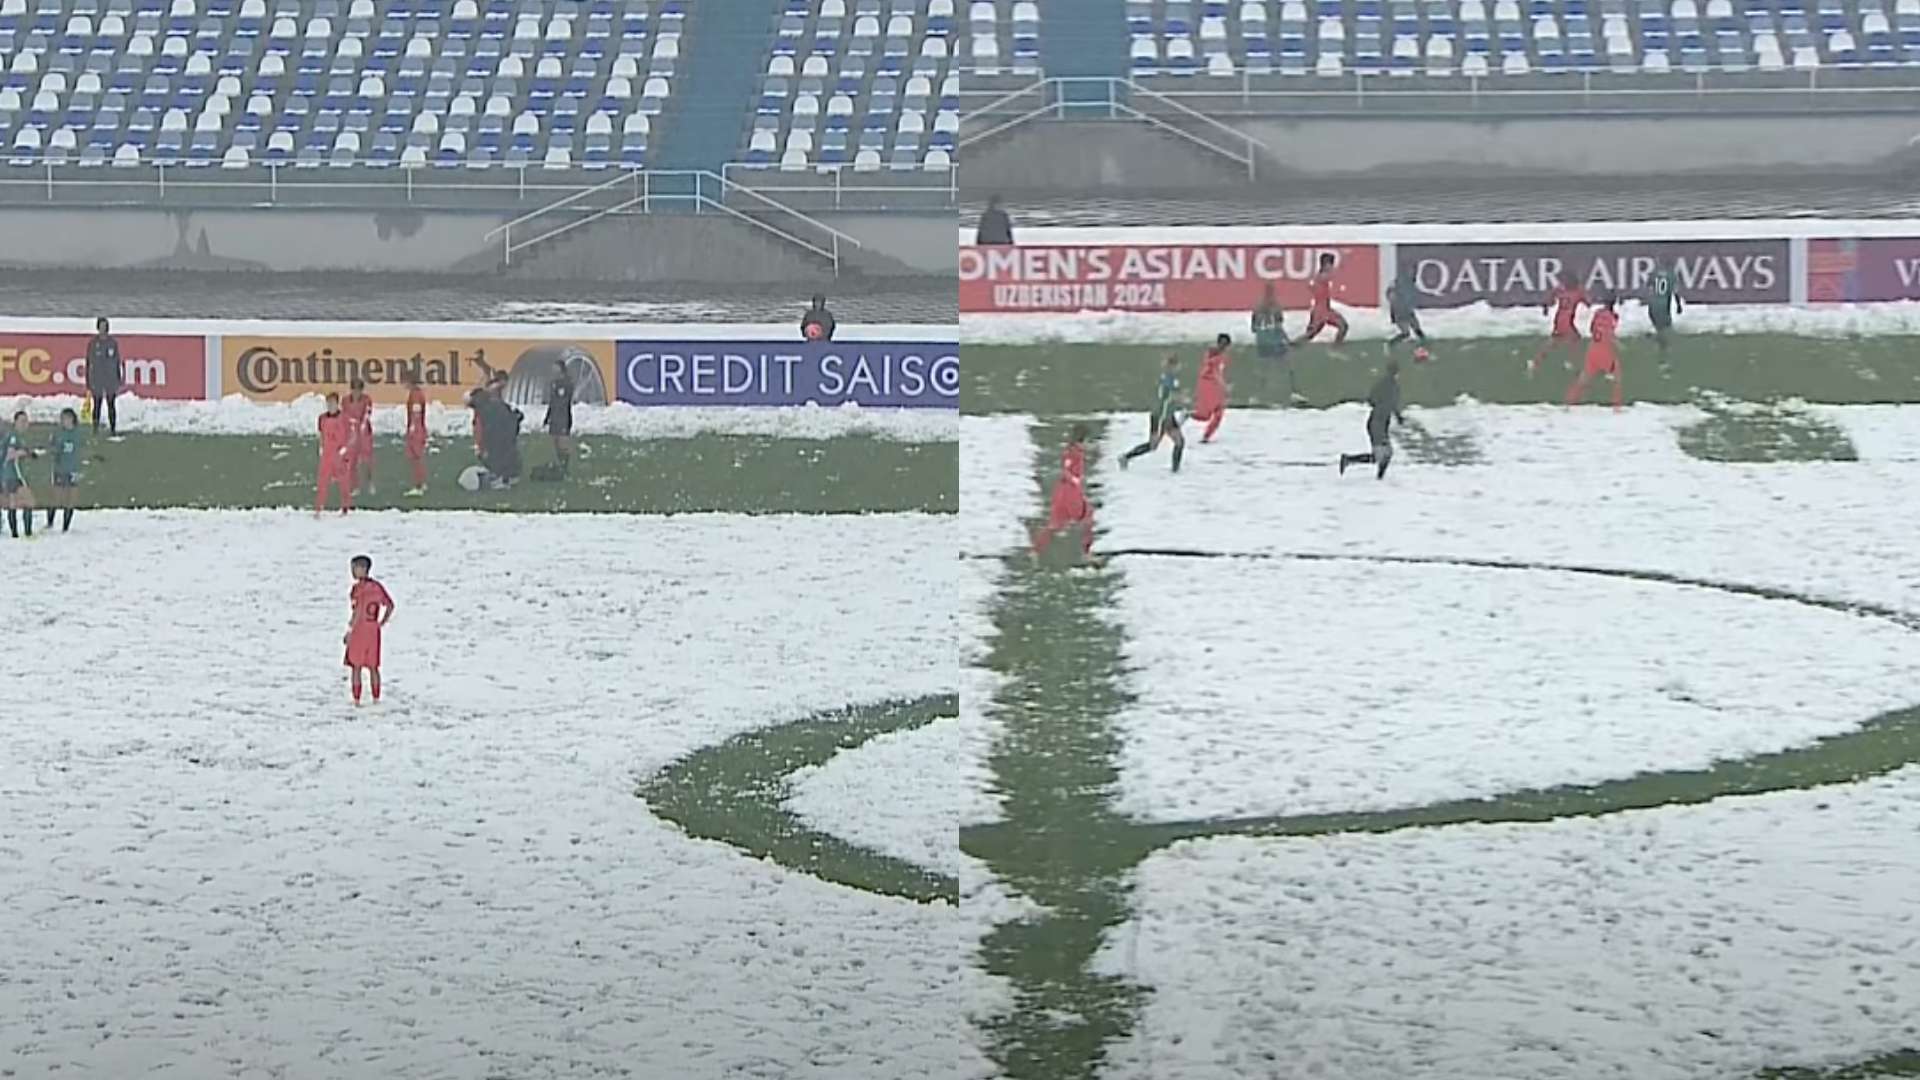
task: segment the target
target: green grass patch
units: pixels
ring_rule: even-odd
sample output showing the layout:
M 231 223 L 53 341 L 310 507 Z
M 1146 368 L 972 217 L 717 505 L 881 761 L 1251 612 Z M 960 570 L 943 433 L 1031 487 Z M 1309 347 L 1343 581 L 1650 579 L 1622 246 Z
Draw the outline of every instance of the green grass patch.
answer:
M 652 440 L 584 435 L 569 478 L 549 484 L 526 479 L 505 492 L 468 493 L 457 487 L 456 476 L 476 460 L 467 439 L 441 439 L 430 449 L 428 493 L 418 500 L 403 496 L 412 476 L 397 439 L 381 439 L 376 447 L 376 493 L 356 500 L 359 507 L 440 510 L 667 513 L 700 512 L 777 513 L 958 512 L 958 443 L 907 443 L 860 437 L 814 440 L 714 435 Z M 115 508 L 312 508 L 317 450 L 314 439 L 280 436 L 219 436 L 152 433 L 130 435 L 122 442 L 89 441 L 81 491 L 82 505 Z M 529 437 L 522 442 L 528 468 L 554 459 L 548 441 Z M 37 495 L 48 502 L 44 471 L 36 467 Z
M 1645 338 L 1627 338 L 1623 347 L 1623 385 L 1628 401 L 1689 404 L 1704 390 L 1745 401 L 1801 400 L 1826 403 L 1920 402 L 1920 340 L 1898 337 L 1820 339 L 1775 335 L 1715 335 L 1681 335 L 1663 358 Z M 1151 402 L 1159 361 L 1170 350 L 1182 356 L 1184 384 L 1191 388 L 1203 341 L 1174 345 L 1108 345 L 964 346 L 962 409 L 969 413 L 1017 412 L 1044 416 L 1125 411 L 1144 413 Z M 1565 365 L 1568 354 L 1550 357 L 1530 379 L 1526 365 L 1541 343 L 1533 338 L 1435 340 L 1433 363 L 1413 364 L 1404 346 L 1399 352 L 1408 404 L 1443 406 L 1464 395 L 1488 403 L 1559 403 L 1575 373 Z M 1230 371 L 1235 407 L 1284 407 L 1294 383 L 1311 407 L 1361 399 L 1387 356 L 1380 342 L 1358 342 L 1336 351 L 1324 345 L 1301 346 L 1290 355 L 1292 383 L 1286 367 L 1243 350 Z M 1238 331 L 1240 319 L 1223 315 L 1222 329 Z
M 1920 1050 L 1908 1050 L 1866 1060 L 1855 1064 L 1828 1069 L 1804 1068 L 1769 1069 L 1756 1074 L 1755 1080 L 1893 1080 L 1897 1078 L 1920 1077 Z
M 956 878 L 869 850 L 811 828 L 785 808 L 791 774 L 806 767 L 823 765 L 837 754 L 855 749 L 881 735 L 915 729 L 958 713 L 958 696 L 950 694 L 856 707 L 816 715 L 743 735 L 691 754 L 644 782 L 637 793 L 659 817 L 680 825 L 690 836 L 726 843 L 755 858 L 764 858 L 795 871 L 864 891 L 925 902 L 959 903 Z
M 989 761 L 1003 799 L 1004 821 L 986 830 L 962 830 L 961 848 L 985 860 L 1002 883 L 1047 909 L 1035 918 L 998 926 L 981 944 L 985 969 L 1012 982 L 1015 1009 L 983 1023 L 989 1054 L 1009 1080 L 1095 1080 L 1107 1045 L 1132 1029 L 1145 991 L 1125 980 L 1095 975 L 1090 968 L 1107 930 L 1131 917 L 1129 874 L 1137 858 L 1108 844 L 1128 828 L 1112 807 L 1121 743 L 1111 718 L 1126 702 L 1121 629 L 1108 619 L 1120 581 L 1109 569 L 1060 570 L 1038 565 L 1024 554 L 1010 558 L 1007 578 L 993 614 L 995 634 L 987 664 L 1007 677 L 989 709 L 1002 727 Z M 1035 474 L 1050 483 L 1064 425 L 1036 428 Z M 1090 457 L 1098 452 L 1103 432 L 1089 439 Z M 996 842 L 985 846 L 974 841 L 990 834 Z
M 1860 460 L 1844 429 L 1795 405 L 1774 403 L 1741 404 L 1710 397 L 1702 402 L 1706 417 L 1679 430 L 1679 445 L 1688 455 L 1708 461 L 1735 463 L 1762 463 Z

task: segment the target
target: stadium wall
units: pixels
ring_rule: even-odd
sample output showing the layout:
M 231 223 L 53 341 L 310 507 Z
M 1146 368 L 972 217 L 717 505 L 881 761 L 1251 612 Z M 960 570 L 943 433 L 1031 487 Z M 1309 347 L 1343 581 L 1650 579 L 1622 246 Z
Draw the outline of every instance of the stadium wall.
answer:
M 1920 232 L 1911 221 L 1779 221 L 1202 228 L 1039 228 L 1022 230 L 1018 247 L 977 247 L 961 234 L 959 301 L 962 315 L 1112 311 L 1145 312 L 1247 312 L 1271 282 L 1284 306 L 1297 309 L 1308 303 L 1307 282 L 1323 253 L 1335 256 L 1335 298 L 1349 306 L 1380 307 L 1388 284 L 1404 269 L 1412 278 L 1422 308 L 1537 307 L 1562 273 L 1571 273 L 1592 291 L 1639 295 L 1661 260 L 1675 262 L 1686 302 L 1791 307 L 1838 303 L 1920 301 Z
M 1488 119 L 1368 115 L 1333 117 L 1222 117 L 1226 123 L 1269 147 L 1261 162 L 1267 184 L 1282 185 L 1289 176 L 1326 177 L 1410 172 L 1452 178 L 1494 178 L 1525 174 L 1578 176 L 1777 173 L 1828 175 L 1838 171 L 1874 172 L 1902 167 L 1911 159 L 1907 142 L 1920 132 L 1920 121 L 1909 115 L 1677 116 L 1554 116 Z M 1037 121 L 969 151 L 967 186 L 972 191 L 1159 190 L 1245 188 L 1245 169 L 1139 123 Z
M 344 389 L 355 376 L 365 380 L 378 404 L 400 404 L 406 396 L 405 375 L 419 374 L 430 401 L 457 406 L 495 370 L 508 373 L 510 398 L 522 402 L 544 384 L 556 361 L 566 360 L 579 382 L 581 404 L 621 403 L 641 407 L 854 405 L 882 409 L 958 409 L 959 357 L 954 328 L 912 324 L 845 327 L 838 342 L 795 341 L 791 324 L 703 325 L 649 324 L 609 326 L 335 323 L 208 323 L 168 320 L 128 320 L 118 326 L 128 393 L 162 400 L 218 400 L 225 396 L 277 403 Z M 0 325 L 0 396 L 78 396 L 84 386 L 87 331 L 83 320 L 12 320 Z
M 259 209 L 78 208 L 0 207 L 0 228 L 10 240 L 0 264 L 20 268 L 167 268 L 248 271 L 348 271 L 489 274 L 500 270 L 501 240 L 486 235 L 513 216 L 502 212 L 269 208 Z M 823 261 L 745 224 L 721 217 L 662 214 L 598 223 L 532 253 L 522 264 L 527 276 L 618 281 L 778 281 L 819 278 Z M 949 239 L 953 218 L 948 215 L 822 214 L 818 219 L 859 239 L 867 250 L 849 250 L 853 264 L 870 272 L 952 273 L 954 254 Z

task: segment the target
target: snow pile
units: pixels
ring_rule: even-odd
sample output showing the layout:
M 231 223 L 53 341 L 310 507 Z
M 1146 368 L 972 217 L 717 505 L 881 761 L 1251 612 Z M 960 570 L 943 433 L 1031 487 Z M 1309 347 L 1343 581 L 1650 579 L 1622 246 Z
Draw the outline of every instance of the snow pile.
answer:
M 689 438 L 712 435 L 756 436 L 814 440 L 867 437 L 903 442 L 952 442 L 958 436 L 957 412 L 939 409 L 863 409 L 858 406 L 647 408 L 619 404 L 604 406 L 575 406 L 575 435 L 604 435 L 641 440 Z M 165 401 L 123 396 L 119 405 L 119 421 L 126 430 L 206 435 L 313 436 L 318 416 L 325 410 L 324 398 L 316 393 L 285 403 L 259 402 L 234 394 L 217 401 Z M 471 413 L 463 407 L 428 403 L 428 427 L 435 437 L 471 438 Z M 49 422 L 64 408 L 80 408 L 78 397 L 21 398 L 16 405 Z M 373 423 L 378 434 L 400 436 L 406 427 L 403 406 L 376 406 Z M 543 407 L 524 407 L 528 432 L 539 432 Z
M 960 329 L 962 345 L 1155 344 L 1206 340 L 1223 331 L 1250 341 L 1249 312 L 1189 313 L 1087 312 L 1067 314 L 962 314 Z M 1693 305 L 1676 318 L 1681 334 L 1772 334 L 1827 338 L 1855 336 L 1920 335 L 1920 302 L 1830 305 L 1808 308 L 1767 305 Z M 1461 308 L 1421 310 L 1420 320 L 1441 354 L 1448 339 L 1524 337 L 1543 339 L 1551 328 L 1550 318 L 1537 308 L 1497 308 L 1481 303 Z M 1381 341 L 1395 333 L 1382 310 L 1342 307 L 1351 324 L 1349 341 Z M 1640 303 L 1623 304 L 1623 338 L 1652 334 Z M 1305 312 L 1289 312 L 1288 327 L 1295 335 L 1304 331 Z M 1319 343 L 1331 341 L 1331 332 L 1322 332 Z
M 837 754 L 823 765 L 806 767 L 791 774 L 787 809 L 814 827 L 867 849 L 947 874 L 958 873 L 955 806 L 960 801 L 963 779 L 955 767 L 960 747 L 960 729 L 957 719 L 941 719 L 921 728 L 882 735 L 855 749 Z

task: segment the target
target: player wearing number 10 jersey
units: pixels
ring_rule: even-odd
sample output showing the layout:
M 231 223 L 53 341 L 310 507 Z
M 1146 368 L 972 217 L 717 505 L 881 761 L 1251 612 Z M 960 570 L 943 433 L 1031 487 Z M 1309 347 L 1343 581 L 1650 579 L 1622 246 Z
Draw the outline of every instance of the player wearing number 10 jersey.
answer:
M 362 702 L 362 671 L 368 672 L 372 697 L 377 703 L 381 696 L 381 631 L 394 612 L 393 601 L 382 585 L 370 576 L 372 561 L 367 555 L 353 557 L 350 566 L 354 584 L 349 597 L 352 611 L 348 629 L 343 639 L 346 649 L 344 663 L 351 671 L 351 690 L 356 706 Z

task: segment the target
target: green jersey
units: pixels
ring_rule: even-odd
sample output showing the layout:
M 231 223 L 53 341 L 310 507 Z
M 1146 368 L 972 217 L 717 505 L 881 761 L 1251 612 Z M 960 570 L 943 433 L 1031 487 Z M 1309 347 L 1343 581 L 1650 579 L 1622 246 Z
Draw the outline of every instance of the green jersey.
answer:
M 29 452 L 24 438 L 17 430 L 9 430 L 3 442 L 0 442 L 0 475 L 18 482 L 24 482 L 24 464 Z
M 72 475 L 78 471 L 81 446 L 81 436 L 78 428 L 70 429 L 62 428 L 55 431 L 50 442 L 49 448 L 53 458 L 53 471 L 60 475 Z
M 1163 426 L 1176 420 L 1177 396 L 1179 382 L 1177 374 L 1173 372 L 1163 372 L 1158 379 L 1157 398 L 1153 416 L 1157 426 Z
M 1254 335 L 1257 350 L 1263 353 L 1271 353 L 1281 350 L 1288 344 L 1284 329 L 1284 311 L 1276 305 L 1270 308 L 1264 306 L 1254 309 L 1251 319 L 1251 328 Z
M 1654 319 L 1669 319 L 1681 305 L 1677 289 L 1677 279 L 1675 273 L 1669 269 L 1662 268 L 1655 271 L 1650 281 L 1649 306 Z

